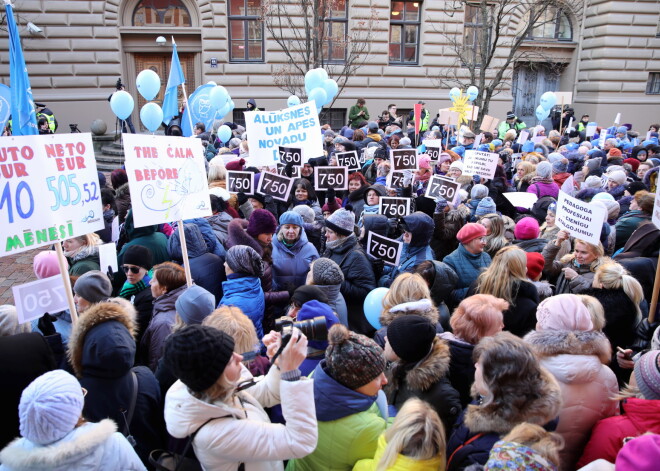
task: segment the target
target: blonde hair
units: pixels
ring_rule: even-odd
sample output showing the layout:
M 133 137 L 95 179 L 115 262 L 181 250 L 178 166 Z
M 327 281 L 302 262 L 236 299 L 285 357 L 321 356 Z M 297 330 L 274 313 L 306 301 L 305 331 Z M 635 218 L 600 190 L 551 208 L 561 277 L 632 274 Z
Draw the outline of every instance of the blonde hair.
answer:
M 414 273 L 403 273 L 395 278 L 383 300 L 383 314 L 389 311 L 393 307 L 407 302 L 418 301 L 422 299 L 427 299 L 432 302 L 430 291 L 428 285 L 421 275 Z
M 529 174 L 531 174 L 535 172 L 535 165 L 531 162 L 525 160 L 520 162 L 519 162 L 516 167 L 516 171 L 519 166 L 522 166 L 525 171 L 525 176 Z
M 578 296 L 589 312 L 591 317 L 592 322 L 594 331 L 602 331 L 606 324 L 604 309 L 602 305 L 598 299 L 592 296 L 580 294 L 576 295 Z
M 635 306 L 637 318 L 640 321 L 642 313 L 639 306 L 644 297 L 643 289 L 640 283 L 633 277 L 629 273 L 623 266 L 618 263 L 613 261 L 609 261 L 600 265 L 596 270 L 596 275 L 597 279 L 602 285 L 604 289 L 622 289 Z
M 525 252 L 516 246 L 508 246 L 499 250 L 493 259 L 491 265 L 483 272 L 478 277 L 477 282 L 476 293 L 489 294 L 499 298 L 503 299 L 513 306 L 515 305 L 515 295 L 514 290 L 519 282 L 523 281 L 527 281 L 527 258 Z
M 504 226 L 505 233 L 508 231 L 512 233 L 514 232 L 515 227 L 515 223 L 512 218 L 503 215 L 502 218 L 501 216 Z
M 590 243 L 581 239 L 575 239 L 574 244 L 574 251 L 578 243 L 585 245 L 587 249 L 592 255 L 596 257 L 594 261 L 590 265 L 590 271 L 595 272 L 599 265 L 603 264 L 609 259 L 605 257 L 604 252 L 604 248 L 600 242 L 596 245 Z M 560 260 L 561 263 L 568 264 L 573 262 L 575 258 L 575 252 L 564 255 Z
M 493 254 L 509 244 L 509 240 L 505 236 L 504 222 L 500 216 L 496 214 L 488 214 L 479 218 L 478 222 L 487 219 L 490 223 L 490 234 L 486 236 L 486 245 L 484 249 L 488 254 Z
M 202 326 L 209 326 L 225 332 L 234 339 L 234 351 L 238 353 L 250 352 L 254 350 L 259 341 L 255 328 L 251 320 L 244 314 L 240 308 L 233 306 L 220 306 L 202 321 Z
M 524 422 L 515 426 L 502 440 L 508 442 L 513 442 L 531 448 L 544 458 L 552 463 L 558 468 L 560 463 L 559 451 L 564 447 L 564 441 L 561 435 L 547 431 L 542 427 L 538 425 Z
M 236 392 L 237 382 L 228 381 L 223 372 L 215 383 L 207 389 L 201 392 L 196 392 L 189 389 L 188 390 L 192 395 L 203 402 L 212 403 L 218 400 L 225 403 L 231 404 L 230 400 Z
M 442 423 L 437 413 L 428 403 L 416 398 L 411 398 L 405 402 L 397 414 L 391 427 L 383 433 L 387 444 L 382 456 L 376 467 L 376 471 L 384 471 L 391 468 L 395 463 L 399 454 L 421 461 L 441 457 L 445 460 L 446 446 L 445 431 Z

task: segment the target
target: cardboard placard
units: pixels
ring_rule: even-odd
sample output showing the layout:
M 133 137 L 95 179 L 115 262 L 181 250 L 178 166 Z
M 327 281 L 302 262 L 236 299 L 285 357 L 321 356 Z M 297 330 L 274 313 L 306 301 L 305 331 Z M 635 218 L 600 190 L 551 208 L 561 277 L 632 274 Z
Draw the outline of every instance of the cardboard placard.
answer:
M 426 192 L 424 196 L 435 200 L 438 197 L 442 197 L 449 202 L 456 204 L 458 199 L 460 198 L 459 192 L 461 185 L 454 180 L 437 175 L 433 175 L 428 183 Z
M 529 136 L 529 131 L 522 129 L 524 130 L 521 130 L 520 134 L 517 140 L 517 141 L 519 144 L 523 144 L 528 140 Z
M 417 170 L 418 166 L 417 157 L 417 149 L 391 149 L 390 152 L 391 165 L 391 169 L 395 171 L 408 170 Z
M 265 195 L 269 195 L 274 199 L 280 201 L 287 202 L 294 182 L 294 178 L 290 178 L 285 176 L 268 172 L 263 172 L 259 181 L 259 185 L 256 192 Z
M 119 269 L 116 249 L 116 245 L 112 242 L 101 245 L 97 247 L 99 248 L 100 269 L 103 273 L 107 273 L 109 268 L 114 272 L 118 272 Z
M 426 149 L 426 153 L 431 161 L 436 162 L 437 162 L 442 151 L 441 147 L 437 146 L 437 147 L 428 146 L 427 144 Z
M 590 138 L 594 136 L 596 134 L 597 130 L 597 125 L 595 124 L 589 124 L 586 126 L 585 135 L 586 137 Z
M 337 159 L 338 166 L 343 167 L 347 167 L 349 171 L 360 170 L 359 159 L 358 161 L 357 151 L 349 151 L 345 152 L 334 153 Z
M 576 192 L 573 175 L 570 175 L 564 182 L 561 187 L 561 190 L 571 196 L 574 196 Z
M 386 180 L 386 188 L 403 188 L 403 181 L 404 177 L 403 172 L 397 171 L 392 171 L 387 175 Z
M 485 132 L 492 132 L 497 138 L 497 128 L 500 122 L 500 120 L 494 117 L 487 115 L 485 115 L 482 120 L 481 124 L 480 129 Z
M 536 194 L 527 192 L 506 192 L 502 195 L 509 200 L 513 206 L 517 207 L 521 207 L 527 209 L 531 209 L 534 204 L 538 198 Z
M 457 112 L 451 111 L 448 109 L 440 109 L 439 114 L 438 123 L 444 125 L 458 125 L 459 115 Z
M 19 323 L 29 322 L 42 316 L 46 313 L 56 313 L 69 308 L 61 275 L 59 275 L 19 285 L 13 286 L 12 289 Z
M 336 190 L 348 190 L 348 171 L 347 167 L 329 166 L 323 167 L 315 167 L 315 189 L 318 191 L 323 191 L 332 188 Z
M 572 100 L 573 96 L 572 92 L 553 92 L 557 98 L 557 104 L 562 105 L 567 105 L 572 104 Z
M 302 167 L 298 166 L 293 166 L 292 169 L 291 178 L 301 178 L 301 171 Z M 281 164 L 278 163 L 276 167 L 276 173 L 283 176 L 286 176 L 285 171 L 285 165 Z
M 302 154 L 303 152 L 301 148 L 294 147 L 290 147 L 278 146 L 278 152 L 279 162 L 286 165 L 286 164 L 291 163 L 296 166 L 302 166 Z
M 241 171 L 227 171 L 227 191 L 231 193 L 243 193 L 248 196 L 254 195 L 254 173 Z
M 465 150 L 464 169 L 463 174 L 468 175 L 478 175 L 484 178 L 492 179 L 494 176 L 499 157 L 499 154 L 495 153 L 477 151 L 473 150 Z
M 409 215 L 411 211 L 411 198 L 388 197 L 383 196 L 379 198 L 379 213 L 389 218 L 400 218 Z
M 594 203 L 586 203 L 570 196 L 560 190 L 557 202 L 556 223 L 561 229 L 565 230 L 575 237 L 596 245 L 600 242 L 600 237 L 602 225 L 606 218 L 606 209 Z
M 370 231 L 368 236 L 367 247 L 367 253 L 375 258 L 381 259 L 385 263 L 394 266 L 398 266 L 403 246 L 402 242 L 382 236 Z

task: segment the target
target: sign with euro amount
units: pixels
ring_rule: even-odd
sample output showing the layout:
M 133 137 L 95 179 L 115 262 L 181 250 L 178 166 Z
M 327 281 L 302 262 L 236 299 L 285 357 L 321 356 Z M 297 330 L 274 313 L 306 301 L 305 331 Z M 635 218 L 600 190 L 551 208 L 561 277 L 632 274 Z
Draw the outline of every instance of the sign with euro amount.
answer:
M 104 228 L 99 182 L 91 137 L 89 133 L 0 137 L 0 216 L 1 256 L 14 254 L 99 230 Z

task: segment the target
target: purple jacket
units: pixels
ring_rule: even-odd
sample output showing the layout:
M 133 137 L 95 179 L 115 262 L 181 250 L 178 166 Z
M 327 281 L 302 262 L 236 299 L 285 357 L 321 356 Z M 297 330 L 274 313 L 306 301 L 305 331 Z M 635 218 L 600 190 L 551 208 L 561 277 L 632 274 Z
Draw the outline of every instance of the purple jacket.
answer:
M 527 192 L 536 194 L 539 199 L 545 196 L 550 196 L 553 198 L 557 199 L 559 191 L 559 188 L 557 184 L 553 182 L 552 183 L 536 182 L 528 186 Z

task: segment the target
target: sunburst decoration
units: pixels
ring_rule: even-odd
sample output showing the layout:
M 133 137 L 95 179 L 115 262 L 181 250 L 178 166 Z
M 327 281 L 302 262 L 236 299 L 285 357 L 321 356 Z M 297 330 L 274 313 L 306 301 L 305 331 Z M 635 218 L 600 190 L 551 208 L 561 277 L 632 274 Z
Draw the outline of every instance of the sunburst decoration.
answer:
M 453 106 L 448 110 L 458 113 L 459 119 L 458 118 L 459 124 L 468 124 L 467 114 L 470 110 L 472 106 L 468 104 L 469 98 L 465 95 L 461 89 L 461 93 L 453 102 Z

